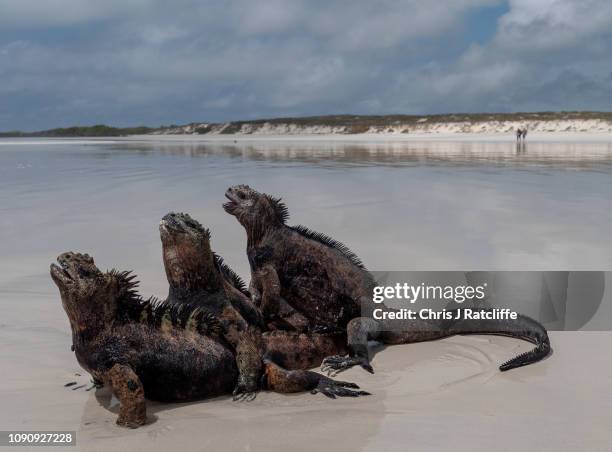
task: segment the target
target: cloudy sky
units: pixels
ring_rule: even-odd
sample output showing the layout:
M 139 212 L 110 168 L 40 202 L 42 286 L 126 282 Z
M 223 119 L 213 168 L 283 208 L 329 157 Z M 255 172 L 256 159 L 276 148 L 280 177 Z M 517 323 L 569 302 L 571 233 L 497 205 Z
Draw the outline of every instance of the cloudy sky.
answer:
M 604 0 L 221 0 L 0 0 L 0 130 L 30 130 L 78 124 L 151 125 L 298 115 L 475 112 L 481 111 L 612 110 L 612 1 Z

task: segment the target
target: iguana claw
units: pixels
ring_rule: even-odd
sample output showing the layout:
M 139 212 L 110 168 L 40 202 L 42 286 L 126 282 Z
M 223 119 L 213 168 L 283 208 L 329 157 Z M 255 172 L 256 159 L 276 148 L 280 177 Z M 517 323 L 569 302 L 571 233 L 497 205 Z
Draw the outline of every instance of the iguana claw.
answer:
M 375 372 L 367 359 L 357 356 L 346 356 L 334 355 L 324 359 L 322 363 L 321 370 L 332 377 L 354 366 L 359 365 L 365 370 L 373 374 Z
M 257 396 L 258 391 L 254 390 L 255 391 L 249 391 L 244 387 L 239 384 L 234 390 L 232 394 L 233 396 L 233 401 L 249 402 L 254 400 Z
M 329 378 L 323 377 L 319 382 L 317 387 L 311 391 L 312 395 L 319 392 L 330 398 L 334 399 L 337 397 L 355 397 L 371 395 L 369 392 L 354 389 L 359 389 L 359 386 L 353 383 L 341 381 L 336 381 Z

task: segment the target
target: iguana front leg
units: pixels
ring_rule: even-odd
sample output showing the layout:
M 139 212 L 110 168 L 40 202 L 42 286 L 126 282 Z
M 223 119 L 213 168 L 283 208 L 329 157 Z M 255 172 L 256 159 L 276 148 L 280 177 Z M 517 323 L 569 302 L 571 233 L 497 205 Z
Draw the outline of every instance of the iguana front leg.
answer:
M 326 396 L 333 399 L 337 397 L 354 397 L 370 395 L 368 392 L 359 390 L 359 386 L 353 383 L 341 381 L 337 381 L 320 374 L 311 371 L 303 370 L 287 370 L 264 358 L 264 372 L 262 386 L 271 391 L 282 393 L 294 393 L 308 391 L 314 394 L 320 392 Z
M 281 287 L 278 275 L 274 267 L 267 265 L 261 269 L 254 273 L 250 283 L 249 290 L 251 291 L 254 303 L 259 307 L 268 328 L 272 329 L 300 331 L 307 331 L 310 327 L 310 322 L 301 314 L 288 305 L 286 301 L 282 299 L 280 291 Z
M 248 290 L 251 295 L 251 299 L 255 306 L 260 307 L 261 305 L 261 291 L 259 286 L 258 285 L 256 274 L 251 278 L 251 280 L 249 284 Z
M 254 286 L 260 288 L 261 297 L 260 308 L 266 320 L 273 320 L 279 315 L 280 307 L 281 287 L 278 275 L 275 269 L 270 265 L 266 265 L 255 273 L 252 277 L 256 280 Z
M 146 420 L 146 406 L 143 386 L 139 378 L 130 366 L 115 364 L 106 374 L 104 379 L 110 386 L 113 392 L 120 402 L 120 406 L 119 415 L 116 422 L 119 425 L 126 427 L 135 428 L 145 424 Z
M 233 400 L 240 400 L 249 401 L 254 400 L 258 391 L 262 372 L 262 364 L 261 357 L 262 349 L 260 332 L 255 328 L 251 327 L 240 334 L 236 352 L 236 362 L 239 372 L 238 381 L 233 393 Z

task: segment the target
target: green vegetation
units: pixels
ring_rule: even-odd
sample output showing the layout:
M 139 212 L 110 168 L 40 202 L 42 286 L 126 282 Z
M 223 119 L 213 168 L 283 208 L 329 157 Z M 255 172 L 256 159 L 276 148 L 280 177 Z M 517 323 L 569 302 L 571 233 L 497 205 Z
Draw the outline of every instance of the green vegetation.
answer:
M 233 129 L 244 124 L 261 124 L 265 123 L 276 124 L 290 123 L 303 126 L 342 126 L 349 127 L 352 133 L 358 133 L 371 127 L 387 127 L 402 124 L 408 125 L 420 122 L 435 123 L 470 122 L 475 123 L 489 121 L 520 121 L 529 120 L 544 121 L 548 120 L 597 119 L 612 121 L 612 112 L 534 112 L 532 113 L 466 113 L 423 115 L 340 115 L 262 119 L 249 121 L 239 121 L 231 123 Z
M 341 127 L 349 134 L 365 133 L 371 128 L 381 130 L 400 125 L 410 126 L 419 123 L 433 124 L 440 123 L 467 122 L 474 124 L 491 121 L 538 121 L 561 120 L 578 120 L 599 119 L 605 121 L 612 122 L 612 112 L 599 112 L 571 111 L 565 112 L 496 113 L 463 113 L 427 115 L 336 115 L 301 117 L 288 117 L 242 121 L 236 121 L 225 123 L 192 123 L 194 133 L 201 134 L 206 134 L 223 127 L 221 134 L 233 134 L 239 132 L 244 125 L 260 126 L 266 123 L 273 124 L 293 124 L 304 127 L 315 126 Z M 17 131 L 0 133 L 0 137 L 110 137 L 145 134 L 169 131 L 182 127 L 175 125 L 152 128 L 143 126 L 137 127 L 119 128 L 103 125 L 61 128 L 29 133 Z
M 142 126 L 138 127 L 118 128 L 105 125 L 96 125 L 92 126 L 86 126 L 63 128 L 59 128 L 36 132 L 25 132 L 15 131 L 0 133 L 0 137 L 112 137 L 152 133 L 158 129 Z

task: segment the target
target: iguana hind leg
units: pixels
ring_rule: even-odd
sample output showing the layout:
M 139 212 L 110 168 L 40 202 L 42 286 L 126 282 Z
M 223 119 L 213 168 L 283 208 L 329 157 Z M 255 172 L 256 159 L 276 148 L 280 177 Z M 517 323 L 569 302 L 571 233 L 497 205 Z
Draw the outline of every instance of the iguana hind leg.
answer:
M 130 366 L 115 364 L 108 372 L 105 379 L 111 386 L 113 392 L 120 402 L 120 406 L 119 415 L 116 422 L 119 425 L 126 427 L 135 428 L 145 424 L 146 420 L 146 406 L 143 386 L 139 378 Z
M 370 355 L 367 341 L 375 340 L 385 344 L 406 344 L 439 339 L 458 333 L 448 331 L 437 321 L 412 321 L 402 324 L 403 328 L 399 328 L 400 324 L 393 320 L 379 321 L 366 317 L 359 317 L 351 320 L 347 326 L 347 336 L 349 355 L 345 356 L 336 355 L 323 359 L 322 371 L 327 372 L 329 376 L 333 376 L 354 366 L 358 365 L 371 373 L 375 373 L 370 363 Z
M 283 368 L 291 370 L 300 369 L 308 369 L 319 366 L 322 362 L 323 358 L 335 354 L 343 354 L 347 352 L 346 341 L 346 334 L 325 335 L 300 333 L 281 331 L 275 331 L 262 334 L 262 338 L 264 345 L 265 353 L 264 357 L 272 361 Z
M 264 370 L 262 386 L 272 391 L 282 393 L 294 393 L 308 391 L 314 394 L 320 392 L 330 398 L 343 397 L 354 397 L 370 395 L 368 392 L 359 390 L 359 386 L 353 383 L 341 381 L 337 381 L 320 374 L 311 371 L 303 370 L 287 370 L 264 358 Z
M 238 383 L 234 391 L 234 400 L 249 401 L 254 400 L 261 385 L 260 378 L 263 374 L 261 355 L 270 362 L 274 362 L 276 366 L 284 371 L 292 369 L 305 369 L 319 365 L 323 357 L 333 353 L 344 353 L 346 349 L 346 335 L 322 335 L 277 331 L 260 335 L 256 329 L 251 328 L 242 334 L 237 350 L 237 364 L 239 371 Z M 316 379 L 320 378 L 319 374 L 314 374 Z M 301 374 L 296 374 L 291 378 L 296 378 Z
M 322 363 L 321 370 L 328 373 L 329 376 L 334 376 L 354 366 L 358 365 L 369 372 L 375 373 L 370 363 L 368 344 L 368 340 L 376 340 L 380 338 L 381 334 L 381 327 L 380 323 L 373 319 L 365 317 L 359 317 L 351 320 L 347 326 L 347 334 L 349 354 L 346 356 L 336 355 L 325 358 Z

